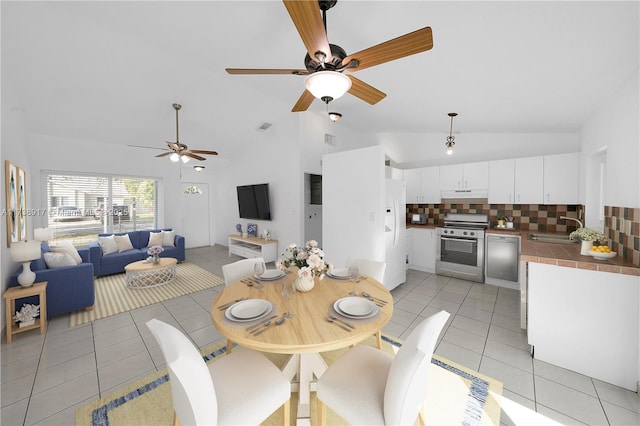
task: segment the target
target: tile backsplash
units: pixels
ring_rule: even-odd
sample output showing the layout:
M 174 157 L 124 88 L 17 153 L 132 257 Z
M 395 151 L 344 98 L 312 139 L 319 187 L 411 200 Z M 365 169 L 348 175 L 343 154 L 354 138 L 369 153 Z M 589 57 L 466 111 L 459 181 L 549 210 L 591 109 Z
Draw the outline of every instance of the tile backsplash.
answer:
M 583 221 L 584 213 L 584 205 L 554 205 L 532 204 L 491 204 L 466 200 L 436 204 L 406 204 L 407 223 L 410 223 L 411 215 L 417 213 L 424 214 L 428 224 L 442 225 L 445 213 L 479 213 L 488 215 L 491 227 L 497 225 L 497 216 L 502 215 L 513 217 L 515 229 L 545 232 L 556 232 L 569 233 L 577 228 L 577 222 L 560 219 L 560 216 L 565 216 Z
M 610 206 L 605 206 L 605 220 L 604 233 L 611 241 L 610 245 L 612 250 L 617 252 L 621 257 L 637 266 L 640 266 L 640 208 L 633 208 Z

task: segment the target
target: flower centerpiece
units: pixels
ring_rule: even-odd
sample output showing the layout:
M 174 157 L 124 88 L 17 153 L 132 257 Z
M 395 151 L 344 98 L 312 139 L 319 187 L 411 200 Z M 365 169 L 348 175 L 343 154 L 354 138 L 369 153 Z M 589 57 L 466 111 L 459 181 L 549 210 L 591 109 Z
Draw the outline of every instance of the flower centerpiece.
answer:
M 606 241 L 606 236 L 602 233 L 585 227 L 581 227 L 574 231 L 569 234 L 569 239 L 573 240 L 577 239 L 581 241 L 581 255 L 589 255 L 588 251 L 592 247 L 594 242 L 601 242 Z
M 163 247 L 158 245 L 154 245 L 154 246 L 148 248 L 147 252 L 151 257 L 151 259 L 152 263 L 157 264 L 160 262 L 159 254 L 164 251 Z
M 35 323 L 35 319 L 40 315 L 40 309 L 39 305 L 28 304 L 24 304 L 20 310 L 15 314 L 14 319 L 15 321 L 19 322 L 19 327 L 23 327 L 31 325 Z
M 325 254 L 318 246 L 317 240 L 308 240 L 302 248 L 295 244 L 290 244 L 285 250 L 284 257 L 276 262 L 276 269 L 283 270 L 291 266 L 298 266 L 297 279 L 295 285 L 296 289 L 300 291 L 308 291 L 312 289 L 314 285 L 314 278 L 317 277 L 322 280 L 327 270 L 331 269 L 331 265 L 324 261 Z

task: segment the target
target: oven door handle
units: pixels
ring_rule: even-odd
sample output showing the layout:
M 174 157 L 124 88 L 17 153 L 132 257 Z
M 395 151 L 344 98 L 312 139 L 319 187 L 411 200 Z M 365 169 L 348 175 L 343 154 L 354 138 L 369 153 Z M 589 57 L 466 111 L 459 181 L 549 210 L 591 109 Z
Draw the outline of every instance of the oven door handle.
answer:
M 470 238 L 456 238 L 442 237 L 441 235 L 440 239 L 446 241 L 466 241 L 471 243 L 481 240 L 481 239 L 474 238 L 468 239 Z

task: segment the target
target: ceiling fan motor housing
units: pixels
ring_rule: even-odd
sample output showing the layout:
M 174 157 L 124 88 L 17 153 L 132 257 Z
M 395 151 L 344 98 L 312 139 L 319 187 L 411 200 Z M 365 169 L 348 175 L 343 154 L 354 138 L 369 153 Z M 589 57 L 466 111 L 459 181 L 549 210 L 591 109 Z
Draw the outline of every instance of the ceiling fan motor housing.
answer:
M 324 62 L 324 68 L 322 63 L 315 58 L 311 58 L 308 52 L 305 57 L 305 65 L 307 70 L 311 73 L 324 70 L 329 71 L 333 71 L 337 69 L 342 67 L 342 61 L 347 55 L 346 51 L 338 45 L 330 44 L 332 60 L 328 62 Z

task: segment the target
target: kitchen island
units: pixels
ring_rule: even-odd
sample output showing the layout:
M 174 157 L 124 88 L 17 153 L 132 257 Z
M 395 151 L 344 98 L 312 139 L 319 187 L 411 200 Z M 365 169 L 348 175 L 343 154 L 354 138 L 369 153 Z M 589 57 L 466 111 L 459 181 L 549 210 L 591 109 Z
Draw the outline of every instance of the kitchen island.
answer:
M 527 240 L 523 231 L 521 258 L 521 269 L 525 272 L 521 280 L 521 289 L 528 339 L 534 358 L 634 391 L 640 379 L 640 268 L 618 257 L 608 260 L 596 260 L 590 256 L 580 255 L 580 244 L 543 243 Z

